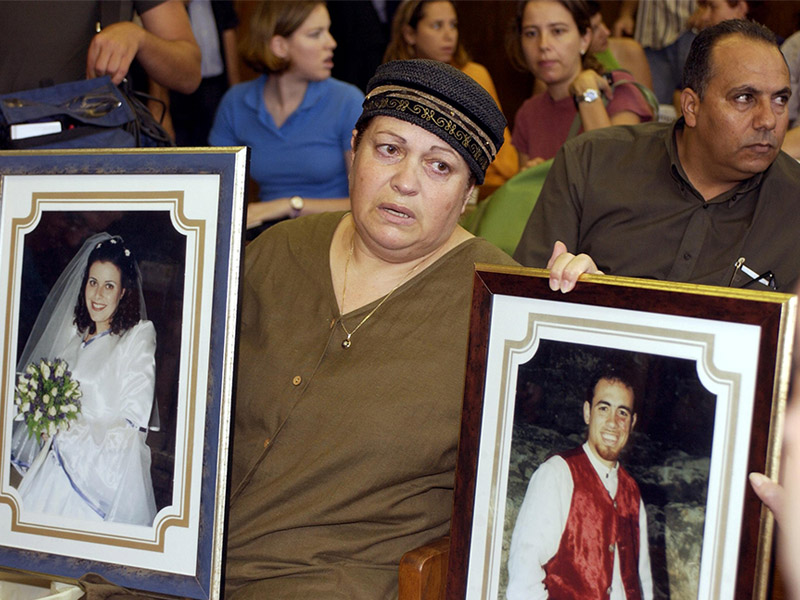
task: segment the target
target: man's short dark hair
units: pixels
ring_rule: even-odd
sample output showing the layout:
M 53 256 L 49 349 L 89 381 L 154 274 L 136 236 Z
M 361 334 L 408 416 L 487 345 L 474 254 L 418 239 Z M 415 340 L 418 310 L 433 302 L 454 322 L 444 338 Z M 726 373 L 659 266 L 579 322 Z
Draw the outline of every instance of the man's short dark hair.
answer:
M 682 88 L 691 88 L 702 100 L 712 75 L 711 55 L 713 48 L 720 39 L 729 35 L 739 34 L 749 39 L 763 42 L 778 47 L 776 36 L 770 29 L 754 21 L 739 19 L 730 19 L 702 30 L 693 41 L 683 69 L 682 80 Z
M 591 407 L 595 389 L 600 380 L 605 380 L 611 383 L 619 383 L 631 390 L 633 398 L 632 413 L 635 414 L 638 412 L 638 394 L 637 390 L 639 377 L 635 369 L 632 365 L 622 364 L 615 362 L 608 362 L 600 365 L 594 372 L 587 391 L 586 400 Z

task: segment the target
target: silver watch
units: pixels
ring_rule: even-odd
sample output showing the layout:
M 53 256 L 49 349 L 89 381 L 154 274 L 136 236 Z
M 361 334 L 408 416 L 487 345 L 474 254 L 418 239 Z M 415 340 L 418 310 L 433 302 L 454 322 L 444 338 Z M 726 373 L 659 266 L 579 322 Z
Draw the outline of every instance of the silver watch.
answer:
M 581 94 L 576 94 L 575 97 L 576 102 L 592 103 L 596 101 L 600 98 L 600 94 L 598 90 L 593 88 L 589 88 Z
M 289 198 L 290 205 L 292 209 L 292 219 L 298 216 L 304 207 L 304 200 L 300 195 L 296 195 Z

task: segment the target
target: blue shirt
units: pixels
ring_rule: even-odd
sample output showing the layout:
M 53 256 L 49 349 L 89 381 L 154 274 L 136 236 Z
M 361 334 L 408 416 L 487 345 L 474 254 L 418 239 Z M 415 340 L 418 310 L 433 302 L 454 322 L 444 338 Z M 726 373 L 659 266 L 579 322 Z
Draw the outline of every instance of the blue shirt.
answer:
M 349 196 L 345 152 L 350 149 L 350 142 L 354 126 L 361 113 L 363 93 L 353 85 L 331 78 L 320 81 L 310 82 L 300 106 L 286 120 L 281 127 L 277 127 L 263 100 L 263 91 L 268 75 L 263 75 L 256 79 L 236 85 L 227 92 L 220 103 L 209 136 L 211 146 L 249 146 L 251 150 L 250 175 L 259 185 L 259 197 L 263 201 L 296 195 L 309 198 L 342 198 Z

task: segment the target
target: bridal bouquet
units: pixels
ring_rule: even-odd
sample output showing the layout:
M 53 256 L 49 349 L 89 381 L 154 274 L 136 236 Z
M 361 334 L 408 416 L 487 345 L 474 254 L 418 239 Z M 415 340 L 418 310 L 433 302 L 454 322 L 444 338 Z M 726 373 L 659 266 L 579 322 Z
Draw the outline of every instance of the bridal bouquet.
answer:
M 80 399 L 82 395 L 78 381 L 73 378 L 66 361 L 62 359 L 49 361 L 43 359 L 37 363 L 32 361 L 18 377 L 15 392 L 15 403 L 18 408 L 19 415 L 26 423 L 29 437 L 36 436 L 38 441 L 42 442 L 42 435 L 54 436 L 58 431 L 67 430 L 71 421 L 76 419 L 81 409 Z

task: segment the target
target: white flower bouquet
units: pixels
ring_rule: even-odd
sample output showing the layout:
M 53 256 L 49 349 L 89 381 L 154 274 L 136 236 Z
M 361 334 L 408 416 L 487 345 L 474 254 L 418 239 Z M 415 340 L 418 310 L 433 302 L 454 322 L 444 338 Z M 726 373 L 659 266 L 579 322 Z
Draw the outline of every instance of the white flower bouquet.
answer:
M 18 408 L 18 418 L 22 418 L 26 422 L 29 437 L 36 436 L 41 443 L 43 433 L 52 438 L 58 431 L 66 430 L 71 422 L 77 418 L 81 409 L 80 399 L 82 395 L 78 381 L 73 378 L 66 361 L 62 359 L 47 361 L 43 359 L 37 363 L 32 361 L 18 377 L 15 392 L 15 403 Z

